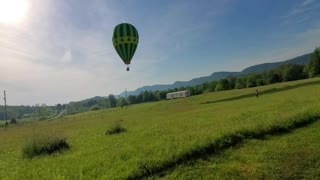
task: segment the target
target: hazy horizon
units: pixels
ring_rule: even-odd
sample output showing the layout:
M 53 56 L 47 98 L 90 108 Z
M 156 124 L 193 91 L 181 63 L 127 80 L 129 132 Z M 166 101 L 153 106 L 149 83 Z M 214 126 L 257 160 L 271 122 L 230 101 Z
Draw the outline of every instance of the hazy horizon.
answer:
M 8 12 L 0 13 L 0 82 L 1 98 L 3 94 L 3 89 L 7 91 L 9 105 L 33 105 L 39 103 L 45 103 L 51 105 L 73 101 L 77 101 L 97 96 L 106 96 L 110 94 L 120 94 L 126 88 L 129 92 L 143 86 L 157 84 L 170 84 L 176 81 L 185 81 L 202 76 L 206 76 L 218 71 L 240 71 L 247 67 L 257 64 L 282 61 L 296 57 L 313 51 L 315 47 L 320 45 L 320 23 L 319 19 L 320 11 L 320 2 L 315 0 L 256 1 L 252 0 L 242 2 L 234 0 L 216 1 L 168 1 L 152 2 L 144 0 L 136 1 L 112 0 L 108 1 L 96 0 L 91 1 L 77 0 L 63 1 L 45 0 L 12 0 L 12 4 L 7 5 L 4 1 L 0 1 L 4 11 L 6 7 Z M 139 44 L 131 65 L 131 70 L 127 72 L 123 63 L 114 49 L 111 41 L 113 29 L 118 23 L 127 22 L 132 24 L 137 28 L 140 38 Z

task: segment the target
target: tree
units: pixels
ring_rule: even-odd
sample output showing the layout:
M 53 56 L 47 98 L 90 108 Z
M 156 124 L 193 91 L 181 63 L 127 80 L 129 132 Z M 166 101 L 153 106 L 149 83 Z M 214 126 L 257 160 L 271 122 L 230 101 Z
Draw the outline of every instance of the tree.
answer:
M 215 91 L 219 91 L 226 90 L 230 89 L 229 82 L 227 79 L 223 79 L 219 80 L 218 84 L 216 86 Z
M 193 87 L 187 87 L 187 91 L 188 89 L 190 93 L 190 95 L 196 95 L 195 88 Z
M 209 92 L 214 92 L 218 82 L 217 81 L 214 81 L 210 82 L 208 87 L 207 90 Z
M 282 81 L 280 75 L 276 73 L 272 74 L 274 73 L 271 73 L 271 77 L 270 82 L 271 84 L 281 82 Z
M 117 101 L 114 95 L 110 94 L 108 97 L 108 101 L 109 107 L 112 107 L 110 108 L 115 107 L 116 107 L 117 103 Z
M 200 87 L 201 91 L 201 93 L 205 93 L 207 90 L 209 86 L 209 83 L 207 82 L 203 83 L 202 83 Z
M 10 120 L 10 124 L 16 124 L 17 122 L 15 118 L 13 118 Z
M 61 104 L 57 104 L 56 107 L 58 111 L 61 111 L 63 109 Z
M 257 79 L 259 79 L 259 75 L 255 73 L 251 73 L 253 74 L 249 74 L 247 77 L 246 86 L 248 88 L 252 87 L 256 87 L 257 85 Z
M 291 81 L 305 78 L 304 67 L 305 66 L 301 65 L 291 64 L 292 65 L 287 65 L 282 72 L 282 77 L 283 81 Z
M 166 99 L 166 96 L 167 92 L 165 91 L 161 91 L 159 92 L 160 100 Z
M 128 104 L 125 98 L 119 98 L 117 102 L 117 106 L 122 108 L 123 106 L 127 106 Z
M 91 99 L 87 101 L 84 105 L 84 106 L 89 107 L 91 107 L 98 104 L 98 103 L 97 99 Z
M 263 79 L 263 77 L 261 73 L 257 73 L 255 77 L 256 81 L 256 86 L 261 86 L 265 85 L 265 83 Z
M 229 89 L 235 89 L 236 82 L 237 78 L 234 76 L 228 76 L 227 78 L 229 85 Z
M 308 73 L 310 78 L 317 76 L 315 75 L 320 75 L 320 60 L 319 53 L 320 53 L 319 49 L 317 49 L 312 53 L 311 58 L 308 66 L 309 70 Z
M 151 98 L 150 93 L 149 91 L 144 91 L 142 95 L 142 100 L 143 102 L 147 102 L 150 101 L 150 96 Z
M 91 107 L 92 112 L 93 111 L 100 110 L 100 107 L 97 105 L 95 105 Z
M 130 104 L 134 104 L 137 103 L 136 98 L 137 97 L 133 95 L 129 95 L 128 98 L 128 100 Z
M 246 85 L 247 77 L 245 76 L 241 76 L 243 77 L 238 77 L 236 81 L 235 88 L 237 89 L 241 89 L 246 87 Z

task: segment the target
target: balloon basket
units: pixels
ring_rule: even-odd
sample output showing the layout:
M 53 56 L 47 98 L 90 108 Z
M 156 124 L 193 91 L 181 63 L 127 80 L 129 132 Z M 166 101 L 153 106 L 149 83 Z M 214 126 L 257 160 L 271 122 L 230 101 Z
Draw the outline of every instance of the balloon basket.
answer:
M 129 71 L 130 69 L 128 66 L 126 70 Z

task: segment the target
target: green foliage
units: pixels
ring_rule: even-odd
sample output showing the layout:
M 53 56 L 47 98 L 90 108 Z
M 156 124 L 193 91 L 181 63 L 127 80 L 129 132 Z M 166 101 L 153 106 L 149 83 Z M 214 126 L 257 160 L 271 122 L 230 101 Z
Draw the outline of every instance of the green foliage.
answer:
M 36 136 L 28 142 L 27 143 L 23 148 L 22 151 L 24 157 L 28 158 L 32 158 L 36 156 L 47 155 L 49 155 L 55 153 L 60 152 L 69 148 L 70 147 L 66 140 L 66 138 L 62 137 L 55 136 L 49 135 L 51 136 L 45 135 L 39 135 L 41 136 Z
M 91 107 L 91 110 L 94 111 L 100 110 L 99 106 L 97 105 L 93 105 L 95 106 Z
M 93 108 L 97 109 L 97 105 L 101 109 L 105 108 L 122 107 L 128 103 L 133 104 L 137 104 L 147 102 L 166 100 L 166 94 L 171 92 L 185 90 L 189 90 L 191 95 L 197 95 L 209 92 L 214 92 L 233 89 L 241 89 L 251 87 L 263 86 L 276 83 L 303 79 L 307 78 L 308 71 L 310 66 L 309 64 L 305 65 L 286 64 L 271 70 L 266 71 L 261 73 L 255 73 L 243 74 L 239 77 L 231 76 L 221 80 L 217 81 L 206 82 L 192 87 L 181 87 L 160 91 L 145 91 L 141 92 L 137 95 L 129 95 L 127 101 L 125 101 L 121 98 L 116 99 L 114 95 L 109 95 L 108 98 L 97 99 L 95 98 L 83 101 L 69 103 L 67 106 L 67 114 L 74 114 L 86 111 L 92 110 Z
M 230 89 L 229 81 L 226 79 L 223 79 L 219 80 L 218 84 L 216 86 L 215 91 L 219 91 L 226 90 Z
M 172 164 L 171 170 L 176 168 L 175 162 L 180 158 L 182 163 L 191 160 L 186 154 L 194 155 L 197 151 L 202 157 L 201 150 L 217 142 L 222 146 L 231 142 L 237 142 L 238 135 L 233 135 L 237 132 L 245 133 L 248 138 L 253 135 L 259 135 L 259 132 L 271 129 L 274 133 L 276 129 L 283 131 L 276 124 L 283 126 L 299 119 L 300 114 L 312 110 L 310 114 L 319 113 L 320 89 L 320 79 L 314 78 L 305 80 L 281 83 L 259 87 L 262 97 L 254 98 L 254 89 L 245 89 L 207 93 L 197 96 L 169 101 L 162 101 L 135 105 L 121 110 L 117 108 L 66 116 L 60 120 L 29 123 L 0 129 L 0 141 L 1 158 L 0 169 L 0 179 L 82 179 L 126 179 L 131 176 L 143 174 L 147 171 L 155 172 L 165 165 Z M 74 148 L 61 156 L 45 156 L 32 160 L 25 160 L 21 158 L 21 147 L 25 142 L 26 137 L 32 136 L 34 130 L 41 130 L 46 132 L 50 130 L 54 131 L 58 130 L 68 138 L 68 142 Z M 129 133 L 105 136 L 107 129 L 111 130 L 113 122 L 118 119 L 125 119 L 125 127 Z M 225 166 L 224 170 L 216 168 L 214 172 L 230 172 L 234 166 Z M 246 159 L 251 157 L 252 150 L 242 157 Z M 221 154 L 214 154 L 217 159 Z M 263 153 L 263 151 L 255 151 L 254 153 Z M 275 172 L 271 167 L 269 172 Z M 259 163 L 264 162 L 263 158 Z M 289 144 L 284 142 L 284 146 Z
M 316 121 L 314 124 L 280 136 L 275 136 L 262 139 L 257 139 L 246 141 L 246 143 L 237 147 L 228 149 L 218 155 L 212 155 L 206 156 L 206 160 L 194 160 L 188 163 L 181 165 L 162 177 L 165 179 L 217 179 L 222 176 L 225 179 L 318 179 L 320 172 L 320 145 L 318 142 L 320 138 L 319 127 L 320 129 L 320 121 Z
M 57 110 L 60 111 L 64 110 L 65 109 L 65 105 L 57 104 L 56 107 Z
M 7 111 L 8 119 L 16 118 L 20 119 L 24 117 L 24 115 L 29 114 L 32 116 L 34 116 L 34 113 L 38 111 L 37 110 L 35 106 L 7 106 Z M 5 115 L 4 106 L 1 106 L 0 104 L 0 120 L 5 120 Z
M 235 89 L 237 77 L 233 76 L 229 76 L 228 78 L 227 76 L 228 84 L 228 89 Z
M 320 53 L 319 49 L 317 49 L 312 53 L 311 57 L 307 70 L 310 78 L 315 77 L 315 76 L 320 74 L 320 57 L 319 53 Z
M 256 87 L 257 85 L 257 79 L 258 79 L 262 78 L 260 76 L 262 75 L 255 73 L 251 73 L 253 74 L 249 74 L 247 77 L 246 86 L 247 88 L 252 87 Z
M 16 124 L 17 122 L 15 118 L 13 118 L 10 120 L 10 124 Z
M 108 103 L 109 107 L 112 107 L 110 108 L 115 107 L 116 107 L 117 103 L 117 101 L 114 95 L 110 94 L 108 97 Z
M 241 89 L 246 88 L 247 76 L 241 76 L 237 78 L 235 88 L 237 89 Z
M 311 55 L 309 63 L 306 64 L 303 70 L 305 74 L 307 74 L 309 78 L 311 78 L 315 77 L 320 74 L 320 49 L 318 48 L 317 47 Z
M 110 135 L 122 133 L 127 131 L 124 127 L 123 128 L 121 124 L 118 120 L 111 128 L 107 130 L 105 134 L 108 135 Z
M 122 108 L 123 107 L 128 105 L 128 103 L 126 99 L 124 98 L 119 98 L 117 101 L 117 106 Z
M 306 76 L 304 72 L 304 66 L 302 65 L 287 65 L 285 66 L 284 67 L 282 73 L 282 77 L 283 81 L 290 81 L 306 78 Z

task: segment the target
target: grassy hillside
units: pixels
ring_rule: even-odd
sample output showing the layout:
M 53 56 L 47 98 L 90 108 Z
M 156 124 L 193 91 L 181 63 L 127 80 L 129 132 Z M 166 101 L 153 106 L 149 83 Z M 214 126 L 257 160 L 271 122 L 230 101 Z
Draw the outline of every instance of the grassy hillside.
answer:
M 267 63 L 260 64 L 251 66 L 246 68 L 239 72 L 228 72 L 224 71 L 220 72 L 215 72 L 208 76 L 201 77 L 192 79 L 193 80 L 187 81 L 177 81 L 172 84 L 162 85 L 157 85 L 147 86 L 141 87 L 133 91 L 128 91 L 127 94 L 130 95 L 138 95 L 140 92 L 147 91 L 165 90 L 177 88 L 184 86 L 185 87 L 190 86 L 194 86 L 199 85 L 206 82 L 217 81 L 221 79 L 226 78 L 229 76 L 236 76 L 243 75 L 251 73 L 261 73 L 268 70 L 275 69 L 285 64 L 305 64 L 310 61 L 311 53 L 309 53 L 291 59 L 279 62 Z M 126 94 L 127 93 L 123 92 L 119 95 L 125 98 Z
M 240 132 L 268 132 L 277 125 L 285 125 L 303 119 L 319 115 L 320 107 L 320 78 L 272 85 L 251 89 L 233 90 L 206 94 L 183 99 L 141 104 L 121 109 L 114 109 L 91 112 L 65 117 L 60 120 L 36 122 L 0 129 L 0 179 L 51 179 L 122 179 L 132 177 L 137 177 L 161 170 L 192 157 L 195 152 L 201 152 L 201 149 L 205 149 L 228 135 Z M 34 137 L 43 136 L 49 134 L 58 134 L 66 137 L 71 149 L 60 154 L 27 159 L 22 157 L 22 149 L 27 141 Z M 112 127 L 117 122 L 128 130 L 122 134 L 105 135 L 106 131 Z M 254 95 L 255 89 L 259 89 L 262 94 L 258 99 Z
M 165 179 L 246 179 L 320 179 L 320 121 L 318 121 L 314 124 L 297 130 L 290 134 L 272 137 L 262 140 L 252 140 L 240 146 L 228 150 L 221 154 L 202 158 L 180 166 L 175 169 L 162 178 Z

